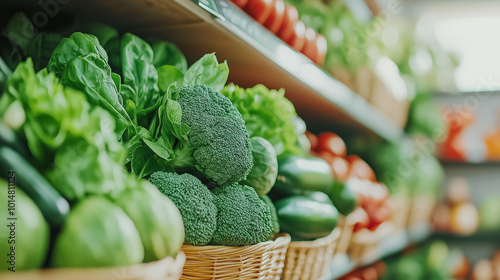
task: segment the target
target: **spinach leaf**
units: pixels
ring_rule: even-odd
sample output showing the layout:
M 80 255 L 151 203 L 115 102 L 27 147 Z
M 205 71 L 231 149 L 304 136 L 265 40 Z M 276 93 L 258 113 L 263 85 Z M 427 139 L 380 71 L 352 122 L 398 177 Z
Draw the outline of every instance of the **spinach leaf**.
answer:
M 61 34 L 51 33 L 41 33 L 37 35 L 36 34 L 35 38 L 28 43 L 26 52 L 26 56 L 32 58 L 36 72 L 46 67 L 49 61 L 54 50 L 60 42 L 62 38 Z
M 141 146 L 137 147 L 134 151 L 132 155 L 131 165 L 131 169 L 132 173 L 136 175 L 140 178 L 142 178 L 154 172 L 159 170 L 156 160 L 154 156 L 155 153 L 146 145 L 142 144 Z
M 24 60 L 27 47 L 29 42 L 34 37 L 34 29 L 33 25 L 24 13 L 18 13 L 11 17 L 1 32 L 0 41 L 0 56 L 2 57 L 9 68 L 15 69 L 20 62 Z
M 184 76 L 182 72 L 177 68 L 174 66 L 169 65 L 165 65 L 163 66 L 162 66 L 157 69 L 158 73 L 158 86 L 160 91 L 162 92 L 166 92 L 168 88 L 171 84 L 175 82 L 178 87 L 182 86 L 183 84 Z
M 181 73 L 185 73 L 187 69 L 187 62 L 185 57 L 182 53 L 177 47 L 177 46 L 169 42 L 162 41 L 156 42 L 151 44 L 154 55 L 153 63 L 157 69 L 158 68 L 164 65 L 170 65 L 176 67 Z
M 106 51 L 109 57 L 109 64 L 114 71 L 121 72 L 121 58 L 120 41 L 119 32 L 115 29 L 109 26 L 102 24 L 94 24 L 90 26 L 89 32 L 97 37 L 101 45 Z
M 133 34 L 127 33 L 122 38 L 121 46 L 123 82 L 134 90 L 132 91 L 127 91 L 127 98 L 133 101 L 135 105 L 139 124 L 148 124 L 148 114 L 159 106 L 159 100 L 160 96 L 158 86 L 158 74 L 153 64 L 153 52 L 148 43 Z
M 204 56 L 189 67 L 184 76 L 183 86 L 191 85 L 195 85 L 206 84 L 212 87 L 216 91 L 220 91 L 224 86 L 228 78 L 229 74 L 229 69 L 226 61 L 219 64 L 216 57 L 214 53 L 209 54 L 205 54 Z
M 120 137 L 127 127 L 134 125 L 122 104 L 114 81 L 111 74 L 111 70 L 108 64 L 98 54 L 92 53 L 75 58 L 69 62 L 66 66 L 62 76 L 62 84 L 72 87 L 85 93 L 90 104 L 98 104 L 112 114 L 116 122 L 116 132 Z
M 54 72 L 57 77 L 62 77 L 64 71 L 67 65 L 75 58 L 89 54 L 93 54 L 102 60 L 107 66 L 108 58 L 107 53 L 99 43 L 98 39 L 93 35 L 75 32 L 68 38 L 63 38 L 52 54 L 47 67 L 49 72 Z

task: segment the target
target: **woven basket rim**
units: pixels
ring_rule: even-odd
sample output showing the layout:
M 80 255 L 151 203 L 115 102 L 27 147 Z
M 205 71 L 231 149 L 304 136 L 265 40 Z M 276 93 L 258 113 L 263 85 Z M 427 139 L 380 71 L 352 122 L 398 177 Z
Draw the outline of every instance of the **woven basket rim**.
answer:
M 247 251 L 255 251 L 259 249 L 265 250 L 269 250 L 275 248 L 281 247 L 291 242 L 291 236 L 287 233 L 276 235 L 275 240 L 271 240 L 251 245 L 241 246 L 236 246 L 214 245 L 199 246 L 193 245 L 183 245 L 181 250 L 188 254 L 188 253 L 193 252 L 213 252 L 222 251 L 234 253 L 243 253 Z
M 341 229 L 337 226 L 330 234 L 324 237 L 309 241 L 294 241 L 290 242 L 289 247 L 290 248 L 308 248 L 310 249 L 324 246 L 333 242 L 339 238 L 341 233 Z

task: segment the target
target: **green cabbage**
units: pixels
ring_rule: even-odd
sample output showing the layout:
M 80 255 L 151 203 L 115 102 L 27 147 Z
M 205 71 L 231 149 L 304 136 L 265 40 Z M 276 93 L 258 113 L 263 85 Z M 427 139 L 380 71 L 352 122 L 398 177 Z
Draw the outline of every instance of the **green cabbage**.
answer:
M 261 137 L 252 137 L 250 140 L 252 147 L 253 167 L 247 177 L 243 184 L 254 188 L 258 195 L 262 196 L 268 193 L 274 185 L 278 171 L 278 165 L 276 153 L 270 142 Z
M 98 196 L 93 196 L 83 200 L 74 207 L 55 242 L 52 258 L 52 266 L 56 267 L 75 268 L 100 267 L 127 266 L 143 262 L 144 257 L 144 248 L 141 242 L 140 236 L 131 219 L 127 216 L 123 210 L 104 197 Z

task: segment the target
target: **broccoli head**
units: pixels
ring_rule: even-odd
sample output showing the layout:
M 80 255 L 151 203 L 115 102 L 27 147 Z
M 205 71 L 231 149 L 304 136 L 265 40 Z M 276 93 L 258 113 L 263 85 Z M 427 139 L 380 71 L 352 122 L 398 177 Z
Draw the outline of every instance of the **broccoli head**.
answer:
M 212 239 L 211 244 L 216 245 L 241 246 L 250 245 L 269 240 L 273 237 L 273 232 L 272 218 L 269 206 L 260 199 L 254 189 L 248 186 L 236 184 L 232 184 L 216 188 L 211 191 L 214 195 L 213 200 L 217 208 L 217 227 Z
M 175 173 L 163 172 L 159 171 L 151 174 L 149 181 L 157 187 L 159 191 L 171 199 L 179 210 L 181 214 L 185 229 L 185 238 L 184 243 L 191 245 L 207 245 L 211 240 L 216 228 L 216 221 L 217 209 L 212 199 L 212 195 L 206 186 L 197 178 L 189 174 L 184 174 L 180 175 Z
M 179 88 L 177 100 L 181 107 L 182 113 L 182 122 L 191 128 L 187 136 L 190 145 L 181 142 L 174 150 L 176 156 L 169 164 L 175 168 L 195 166 L 207 177 L 219 185 L 223 185 L 244 180 L 253 166 L 252 151 L 248 133 L 241 115 L 228 98 L 224 96 L 207 85 L 198 85 L 194 86 L 187 86 Z

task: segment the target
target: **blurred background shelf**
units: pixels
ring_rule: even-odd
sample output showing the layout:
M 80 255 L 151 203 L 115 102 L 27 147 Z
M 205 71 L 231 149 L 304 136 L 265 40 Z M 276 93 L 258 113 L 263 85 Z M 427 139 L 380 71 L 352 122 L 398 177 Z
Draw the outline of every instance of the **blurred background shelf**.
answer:
M 154 36 L 171 41 L 182 49 L 190 64 L 207 52 L 216 52 L 218 59 L 228 61 L 230 72 L 229 81 L 248 88 L 260 82 L 270 88 L 285 88 L 287 97 L 292 101 L 298 113 L 308 124 L 309 130 L 335 130 L 344 135 L 368 135 L 395 142 L 404 134 L 401 128 L 362 98 L 300 53 L 295 51 L 277 37 L 251 18 L 243 11 L 227 0 L 214 1 L 210 0 L 191 1 L 187 0 L 172 0 L 152 1 L 132 0 L 124 2 L 116 0 L 104 1 L 82 1 L 74 0 L 63 6 L 63 11 L 89 19 L 96 20 L 144 36 Z M 8 0 L 4 5 L 13 9 L 21 7 L 25 9 L 39 9 L 34 1 L 16 1 Z
M 383 238 L 378 247 L 373 254 L 368 255 L 368 256 L 358 260 L 350 260 L 349 256 L 343 254 L 334 256 L 334 258 L 331 265 L 329 274 L 322 277 L 321 280 L 330 280 L 337 279 L 345 275 L 358 268 L 370 265 L 382 259 L 402 251 L 410 245 L 419 243 L 431 236 L 431 229 L 430 225 L 419 225 L 407 230 L 397 232 Z
M 441 239 L 445 241 L 456 242 L 494 242 L 500 245 L 500 232 L 477 232 L 470 235 L 461 235 L 452 233 L 444 232 L 437 232 L 432 235 L 432 238 L 437 239 Z

